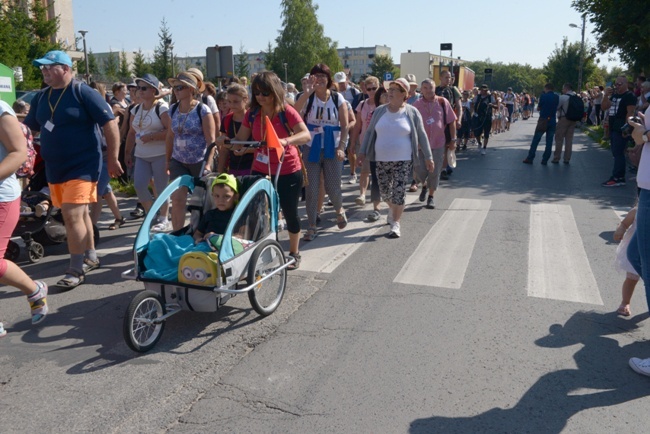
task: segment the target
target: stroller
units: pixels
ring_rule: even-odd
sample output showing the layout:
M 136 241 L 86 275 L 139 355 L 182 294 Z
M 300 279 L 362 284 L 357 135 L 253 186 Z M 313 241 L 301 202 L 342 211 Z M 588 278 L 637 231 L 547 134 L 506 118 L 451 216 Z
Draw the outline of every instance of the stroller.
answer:
M 20 217 L 11 237 L 21 237 L 24 243 L 31 263 L 39 262 L 45 255 L 45 246 L 57 245 L 66 241 L 66 232 L 61 211 L 57 208 L 54 208 L 48 193 L 44 162 L 40 156 L 40 147 L 36 138 L 34 143 L 37 153 L 34 168 L 34 174 L 28 179 L 28 183 L 21 195 L 21 201 L 27 205 L 21 208 Z M 15 263 L 20 255 L 20 244 L 10 240 L 5 253 L 5 258 Z M 39 204 L 46 204 L 47 212 L 37 215 L 36 208 Z M 98 227 L 93 227 L 95 243 L 99 242 L 99 234 Z
M 277 240 L 279 201 L 274 184 L 266 178 L 258 177 L 241 186 L 239 202 L 235 208 L 220 242 L 218 253 L 212 254 L 213 261 L 212 266 L 194 266 L 182 261 L 174 265 L 179 273 L 171 278 L 163 279 L 156 275 L 157 270 L 148 270 L 146 264 L 146 256 L 156 254 L 150 228 L 157 211 L 178 188 L 187 187 L 192 194 L 189 201 L 190 225 L 165 237 L 169 240 L 193 233 L 202 215 L 212 207 L 209 189 L 215 174 L 196 179 L 186 174 L 172 181 L 156 200 L 137 234 L 134 246 L 135 267 L 121 274 L 125 278 L 144 282 L 145 290 L 134 297 L 127 309 L 123 326 L 124 338 L 130 348 L 139 352 L 146 352 L 154 347 L 162 335 L 166 319 L 182 310 L 201 312 L 215 312 L 229 299 L 238 294 L 247 293 L 253 309 L 263 317 L 273 313 L 281 303 L 286 285 L 286 268 L 294 262 L 293 258 L 285 259 L 284 252 Z M 260 142 L 236 142 L 250 146 L 260 146 Z M 276 184 L 279 170 L 274 179 Z M 208 276 L 212 282 L 207 283 Z

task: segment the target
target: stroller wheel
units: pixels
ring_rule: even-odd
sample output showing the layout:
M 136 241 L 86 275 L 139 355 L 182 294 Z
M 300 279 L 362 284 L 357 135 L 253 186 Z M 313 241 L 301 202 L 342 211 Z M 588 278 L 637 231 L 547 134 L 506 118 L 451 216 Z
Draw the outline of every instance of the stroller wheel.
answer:
M 261 282 L 248 292 L 249 300 L 252 306 L 257 313 L 262 316 L 267 316 L 273 313 L 280 304 L 283 297 L 286 286 L 287 278 L 287 272 L 286 267 L 279 271 L 276 270 L 285 264 L 285 260 L 284 253 L 280 245 L 275 241 L 265 241 L 254 251 L 250 260 L 247 278 L 247 284 L 252 285 L 264 278 L 268 279 Z
M 12 262 L 16 262 L 18 259 L 20 255 L 20 246 L 16 243 L 15 242 L 10 240 L 7 246 L 7 248 L 5 252 L 4 258 Z
M 43 245 L 37 242 L 33 242 L 29 245 L 28 250 L 28 256 L 31 263 L 36 263 L 40 261 L 43 257 L 44 255 L 44 249 Z
M 143 291 L 136 295 L 129 305 L 124 319 L 123 328 L 123 332 L 126 343 L 133 350 L 139 352 L 144 352 L 148 351 L 154 347 L 160 338 L 164 329 L 165 322 L 154 322 L 166 313 L 166 308 L 156 293 L 152 291 Z

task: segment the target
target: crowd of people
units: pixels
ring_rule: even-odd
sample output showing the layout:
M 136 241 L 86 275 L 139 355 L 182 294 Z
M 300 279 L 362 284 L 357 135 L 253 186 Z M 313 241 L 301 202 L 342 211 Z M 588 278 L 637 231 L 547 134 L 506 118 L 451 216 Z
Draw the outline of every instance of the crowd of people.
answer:
M 114 83 L 109 100 L 102 84 L 87 85 L 75 79 L 72 62 L 67 54 L 56 50 L 33 62 L 41 69 L 45 88 L 34 99 L 22 122 L 39 136 L 51 202 L 63 214 L 70 257 L 69 266 L 57 286 L 71 289 L 85 282 L 86 273 L 100 267 L 92 233 L 102 208 L 98 200 L 104 197 L 116 220 L 108 229 L 118 229 L 124 222 L 108 181 L 110 177 L 133 181 L 138 198 L 138 207 L 130 213 L 135 218 L 148 214 L 157 195 L 174 179 L 186 174 L 197 177 L 214 172 L 235 176 L 279 174 L 277 188 L 282 214 L 289 236 L 289 254 L 294 260 L 289 269 L 300 268 L 300 242 L 310 242 L 318 236 L 326 198 L 334 209 L 336 226 L 343 231 L 348 222 L 342 199 L 344 160 L 349 162 L 348 184 L 358 184 L 357 206 L 365 206 L 368 189 L 373 207 L 366 220 L 372 223 L 381 219 L 382 202 L 387 206 L 388 238 L 401 238 L 401 220 L 407 193 L 420 191 L 418 199 L 432 210 L 440 179 L 448 180 L 455 168 L 455 151 L 465 151 L 474 142 L 485 156 L 490 136 L 507 132 L 515 121 L 532 118 L 537 109 L 537 126 L 524 164 L 533 164 L 538 144 L 546 134 L 546 146 L 540 163 L 570 164 L 574 131 L 578 122 L 605 126 L 614 159 L 613 175 L 602 185 L 608 187 L 625 185 L 626 151 L 631 140 L 637 143 L 631 154 L 638 156 L 639 203 L 615 233 L 616 240 L 625 240 L 618 252 L 618 264 L 627 272 L 619 314 L 630 315 L 630 297 L 639 277 L 646 281 L 650 261 L 650 154 L 640 152 L 650 140 L 650 83 L 642 76 L 631 86 L 623 75 L 611 86 L 600 86 L 577 94 L 567 82 L 559 96 L 550 82 L 538 99 L 524 92 L 490 90 L 487 84 L 471 89 L 457 89 L 451 71 L 442 71 L 439 84 L 428 77 L 419 83 L 413 73 L 384 84 L 375 76 L 364 76 L 357 86 L 342 72 L 333 73 L 326 64 L 316 64 L 302 79 L 300 93 L 292 83 L 283 83 L 274 72 L 264 71 L 250 78 L 232 78 L 218 87 L 205 81 L 201 72 L 193 68 L 166 79 L 171 92 L 153 74 L 146 74 L 129 84 Z M 19 216 L 21 189 L 15 174 L 27 158 L 26 132 L 10 106 L 0 101 L 0 211 L 2 238 L 0 252 L 3 256 Z M 46 283 L 32 280 L 10 260 L 0 260 L 0 283 L 16 287 L 27 296 L 34 325 L 42 321 L 48 313 Z M 181 187 L 161 209 L 152 231 L 171 232 L 185 227 L 187 190 Z M 235 144 L 239 141 L 264 141 L 267 117 L 281 142 L 283 158 L 265 147 L 251 148 Z M 650 359 L 630 359 L 633 370 L 650 376 Z M 305 234 L 298 211 L 299 202 L 304 199 L 307 215 Z M 236 185 L 234 178 L 224 178 L 223 184 Z M 7 334 L 0 322 L 0 337 Z M 650 289 L 645 290 L 650 306 Z

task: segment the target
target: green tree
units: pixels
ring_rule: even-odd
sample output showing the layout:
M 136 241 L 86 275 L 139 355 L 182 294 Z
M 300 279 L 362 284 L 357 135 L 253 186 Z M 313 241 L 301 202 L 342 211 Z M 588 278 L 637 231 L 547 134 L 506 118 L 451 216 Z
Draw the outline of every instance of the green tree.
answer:
M 119 62 L 119 67 L 118 76 L 119 80 L 128 83 L 130 80 L 130 71 L 126 53 L 123 49 L 120 53 Z
M 47 20 L 47 9 L 39 2 L 32 2 L 27 10 L 24 6 L 24 2 L 20 0 L 8 0 L 0 10 L 0 60 L 11 67 L 22 66 L 23 74 L 23 82 L 17 84 L 17 89 L 27 89 L 40 88 L 42 76 L 38 68 L 32 65 L 32 60 L 41 57 L 50 50 L 62 49 L 61 44 L 52 42 L 52 37 L 56 34 L 59 24 L 58 17 L 52 20 Z
M 571 83 L 574 89 L 577 89 L 581 57 L 580 55 L 581 47 L 581 43 L 569 43 L 565 36 L 561 46 L 557 46 L 548 59 L 548 63 L 544 67 L 544 72 L 550 82 L 554 85 L 556 89 L 560 89 L 564 83 Z M 591 53 L 585 53 L 583 64 L 583 83 L 587 83 L 591 80 L 591 76 L 596 72 L 597 68 Z
M 248 77 L 250 74 L 250 67 L 248 61 L 248 55 L 242 43 L 240 45 L 239 53 L 234 56 L 234 67 L 235 71 L 234 72 L 237 77 Z
M 133 63 L 132 72 L 135 77 L 142 77 L 144 74 L 152 72 L 152 68 L 150 64 L 145 57 L 141 49 L 137 49 L 139 50 L 134 54 L 134 58 Z
M 161 22 L 160 31 L 158 34 L 159 38 L 159 45 L 154 49 L 154 53 L 152 65 L 153 74 L 160 80 L 166 80 L 167 78 L 172 76 L 171 65 L 171 56 L 173 44 L 172 35 L 164 17 Z
M 388 55 L 378 55 L 374 57 L 373 62 L 370 66 L 370 74 L 376 77 L 383 83 L 384 73 L 388 72 L 392 73 L 394 77 L 397 77 L 397 69 L 393 62 L 393 58 Z
M 574 0 L 571 5 L 579 12 L 586 15 L 591 23 L 595 25 L 593 33 L 597 41 L 598 50 L 603 54 L 617 50 L 622 60 L 628 64 L 636 71 L 650 71 L 650 18 L 647 0 Z
M 104 78 L 109 81 L 115 81 L 117 78 L 119 66 L 119 55 L 110 50 L 106 60 L 104 64 L 103 73 Z
M 314 4 L 312 0 L 281 0 L 283 28 L 276 40 L 276 47 L 266 55 L 266 67 L 274 72 L 284 79 L 285 73 L 283 64 L 287 63 L 287 79 L 291 82 L 298 83 L 303 75 L 318 63 L 326 63 L 334 73 L 343 69 L 336 50 L 337 44 L 329 38 L 324 36 L 324 28 L 318 21 L 316 13 L 318 6 Z

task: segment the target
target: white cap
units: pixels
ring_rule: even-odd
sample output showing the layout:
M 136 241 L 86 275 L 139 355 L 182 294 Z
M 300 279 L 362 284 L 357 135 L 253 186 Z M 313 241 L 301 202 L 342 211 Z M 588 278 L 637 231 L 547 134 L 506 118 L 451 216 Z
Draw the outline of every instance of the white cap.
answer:
M 338 72 L 335 74 L 333 79 L 334 83 L 342 83 L 347 81 L 347 77 L 345 73 L 345 72 L 340 71 L 342 72 Z

